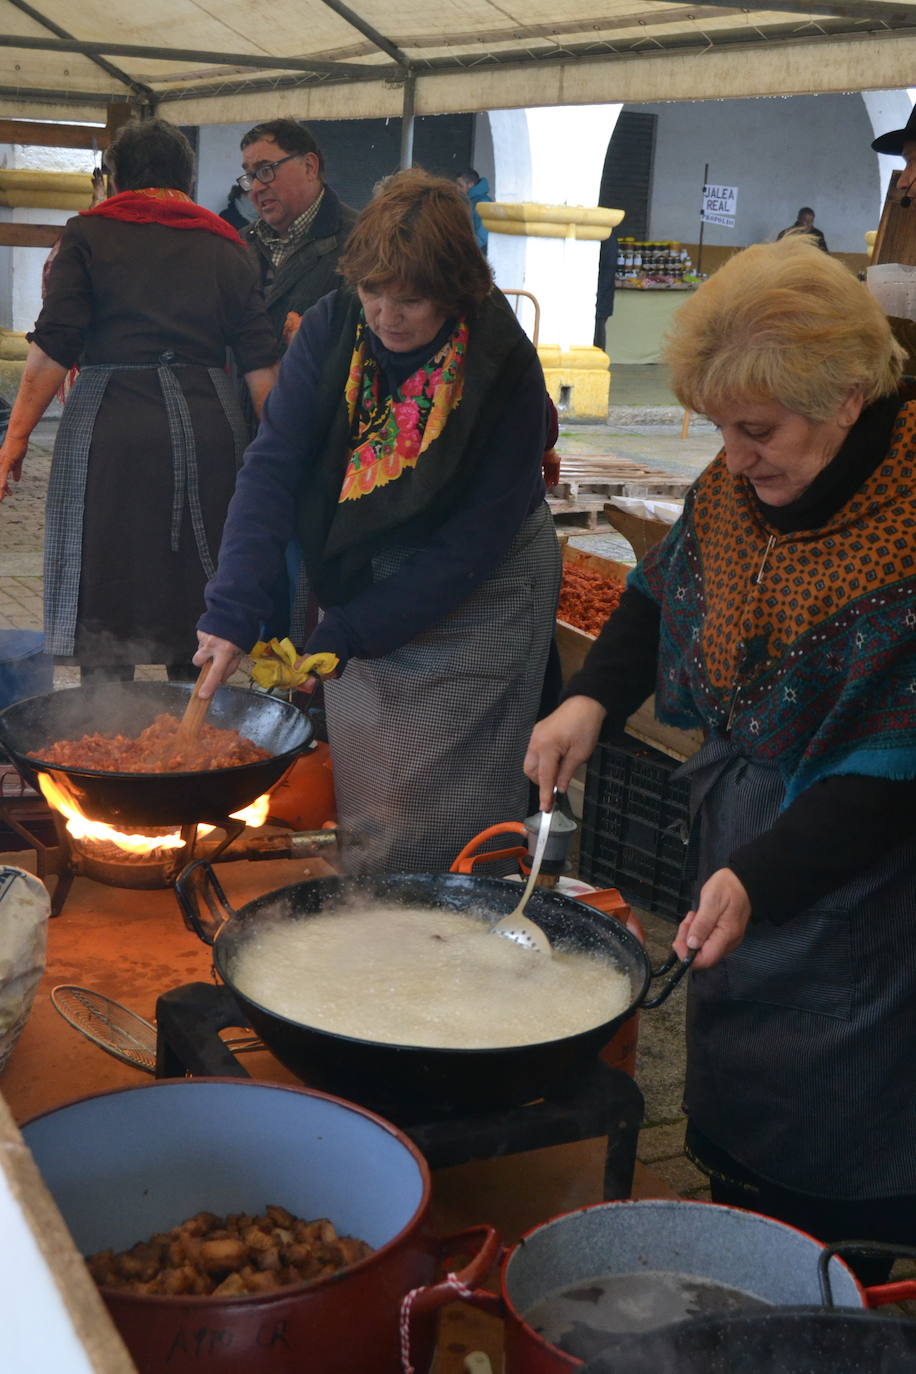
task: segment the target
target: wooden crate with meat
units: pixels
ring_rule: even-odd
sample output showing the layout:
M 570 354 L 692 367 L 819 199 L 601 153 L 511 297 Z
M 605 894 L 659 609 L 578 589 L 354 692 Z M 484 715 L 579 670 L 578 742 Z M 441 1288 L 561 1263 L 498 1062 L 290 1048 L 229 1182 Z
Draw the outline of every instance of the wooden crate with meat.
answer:
M 582 665 L 602 625 L 619 602 L 630 569 L 628 565 L 565 544 L 563 551 L 564 575 L 556 628 L 556 638 L 565 684 Z M 660 723 L 654 715 L 654 698 L 650 698 L 627 720 L 627 733 L 681 761 L 690 757 L 702 743 L 702 732 L 698 730 L 685 731 Z

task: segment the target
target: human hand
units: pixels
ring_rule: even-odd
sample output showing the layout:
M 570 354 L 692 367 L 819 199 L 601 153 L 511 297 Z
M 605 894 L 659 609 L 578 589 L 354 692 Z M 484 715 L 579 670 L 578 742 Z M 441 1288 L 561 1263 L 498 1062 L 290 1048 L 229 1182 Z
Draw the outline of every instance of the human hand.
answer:
M 211 698 L 218 687 L 229 678 L 238 667 L 244 654 L 242 649 L 230 642 L 198 630 L 197 634 L 199 646 L 192 660 L 195 665 L 202 668 L 207 662 L 211 662 L 211 669 L 198 692 L 198 698 L 205 700 Z
M 699 950 L 692 966 L 696 969 L 711 967 L 736 949 L 743 939 L 751 914 L 751 906 L 747 891 L 734 872 L 728 868 L 721 868 L 712 874 L 703 885 L 696 910 L 689 912 L 678 928 L 673 947 L 681 959 L 685 959 L 690 950 Z
M 299 328 L 302 320 L 302 315 L 294 311 L 289 311 L 286 316 L 282 331 L 283 344 L 287 347 L 291 344 L 292 340 Z
M 0 502 L 13 493 L 9 482 L 18 482 L 21 477 L 23 462 L 28 446 L 28 440 L 14 440 L 8 434 L 0 448 Z
M 585 696 L 573 696 L 566 701 L 550 715 L 536 724 L 532 733 L 523 766 L 525 774 L 539 789 L 540 806 L 543 811 L 551 810 L 554 787 L 566 793 L 570 781 L 577 768 L 588 759 L 596 746 L 606 711 L 595 699 Z

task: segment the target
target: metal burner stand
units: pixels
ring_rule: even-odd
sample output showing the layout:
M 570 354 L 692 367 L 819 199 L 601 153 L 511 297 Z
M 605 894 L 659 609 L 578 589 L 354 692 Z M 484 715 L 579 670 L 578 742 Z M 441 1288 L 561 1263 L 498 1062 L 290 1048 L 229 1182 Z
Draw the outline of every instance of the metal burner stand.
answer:
M 643 1118 L 644 1105 L 641 1091 L 629 1076 L 597 1059 L 577 1077 L 568 1094 L 517 1107 L 424 1121 L 398 1119 L 389 1109 L 382 1112 L 412 1138 L 433 1169 L 511 1155 L 533 1149 L 606 1136 L 608 1141 L 602 1193 L 606 1201 L 627 1198 L 631 1194 L 638 1134 Z M 157 1077 L 251 1077 L 220 1038 L 219 1031 L 250 1025 L 228 988 L 198 981 L 175 989 L 157 999 Z
M 216 828 L 212 835 L 199 836 L 197 824 L 177 826 L 184 842 L 183 847 L 148 855 L 132 857 L 114 845 L 73 839 L 62 815 L 31 787 L 12 764 L 5 764 L 0 752 L 0 826 L 21 838 L 35 857 L 37 876 L 50 888 L 52 899 L 50 916 L 60 915 L 76 876 L 84 876 L 102 884 L 127 889 L 154 890 L 168 888 L 192 858 L 206 858 L 210 863 L 324 857 L 337 858 L 340 836 L 337 827 L 328 825 L 317 831 L 295 831 L 283 825 L 251 828 L 235 817 L 201 817 Z

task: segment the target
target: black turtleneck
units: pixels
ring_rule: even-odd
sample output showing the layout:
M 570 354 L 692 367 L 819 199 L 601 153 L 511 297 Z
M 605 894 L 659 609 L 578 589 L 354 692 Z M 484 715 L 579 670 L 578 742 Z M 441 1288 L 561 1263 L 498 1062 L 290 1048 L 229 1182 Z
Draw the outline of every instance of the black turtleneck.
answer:
M 378 362 L 381 375 L 381 393 L 383 397 L 391 394 L 416 371 L 442 348 L 455 328 L 456 320 L 450 317 L 443 325 L 434 338 L 415 349 L 408 352 L 395 352 L 387 349 L 376 334 L 368 326 L 366 335 L 371 352 Z
M 734 852 L 728 863 L 748 891 L 754 919 L 782 923 L 878 861 L 916 831 L 916 782 L 888 780 L 857 775 L 838 775 L 812 785 L 781 813 L 774 825 L 757 839 Z M 608 712 L 604 734 L 618 734 L 627 719 L 654 691 L 658 662 L 659 608 L 634 588 L 626 588 L 619 607 L 606 624 L 580 672 L 568 684 L 563 698 L 582 693 L 599 701 Z M 780 534 L 815 529 L 825 524 L 852 497 L 886 455 L 901 401 L 896 393 L 873 404 L 863 412 L 836 456 L 794 503 L 776 508 L 754 499 L 763 520 Z

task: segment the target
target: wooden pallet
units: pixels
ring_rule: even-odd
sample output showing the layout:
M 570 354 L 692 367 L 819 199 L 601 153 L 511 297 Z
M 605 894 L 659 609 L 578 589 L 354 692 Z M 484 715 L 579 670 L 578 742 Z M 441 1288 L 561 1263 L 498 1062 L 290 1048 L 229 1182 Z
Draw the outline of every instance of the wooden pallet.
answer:
M 612 496 L 642 498 L 655 497 L 682 498 L 694 479 L 647 467 L 634 461 L 609 455 L 561 456 L 561 479 L 557 486 L 549 489 L 547 496 L 548 505 L 558 524 L 577 524 L 589 529 L 604 528 L 607 524 L 604 514 L 605 503 Z

